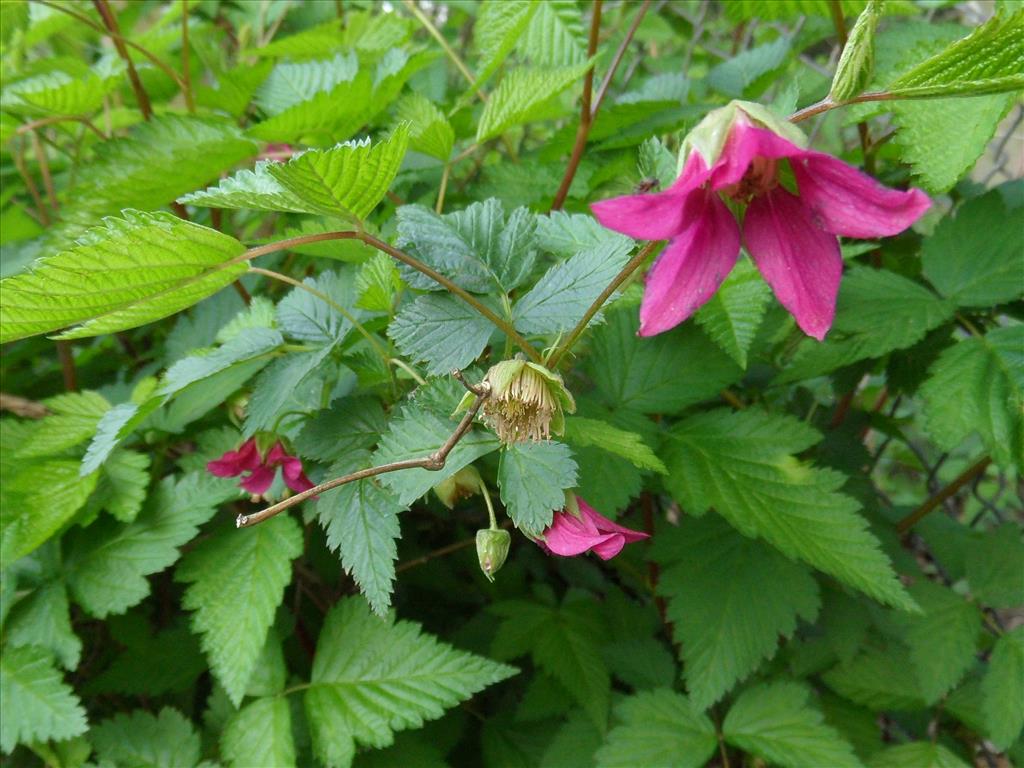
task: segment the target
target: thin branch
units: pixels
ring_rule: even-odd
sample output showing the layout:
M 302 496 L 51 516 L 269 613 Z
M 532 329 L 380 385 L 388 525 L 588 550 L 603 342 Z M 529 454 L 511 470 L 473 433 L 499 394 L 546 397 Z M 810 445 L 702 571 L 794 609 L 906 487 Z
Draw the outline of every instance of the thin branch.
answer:
M 49 214 L 42 200 L 37 186 L 28 171 L 24 159 L 24 149 L 20 141 L 15 141 L 15 150 L 12 154 L 12 158 L 16 168 L 32 199 L 36 209 L 39 222 L 44 226 L 48 226 L 50 222 Z
M 182 90 L 186 105 L 186 107 L 190 113 L 195 113 L 196 109 L 191 84 L 189 39 L 188 6 L 187 0 L 181 0 L 182 8 L 182 50 L 181 54 L 182 68 Z
M 404 0 L 404 4 L 413 15 L 439 43 L 447 55 L 470 85 L 475 84 L 475 78 L 460 57 L 430 20 L 416 4 L 413 0 Z
M 651 0 L 644 0 L 624 38 L 614 56 L 611 64 L 598 90 L 591 109 L 591 119 L 595 117 L 601 106 L 620 63 L 651 3 Z
M 660 241 L 650 241 L 628 262 L 613 280 L 594 301 L 577 324 L 558 348 L 551 354 L 546 364 L 553 371 L 564 356 L 574 344 L 596 314 L 612 294 L 639 268 L 658 245 Z
M 44 187 L 50 206 L 56 214 L 59 210 L 59 206 L 45 150 L 36 131 L 31 131 L 29 134 L 30 139 L 43 182 Z
M 905 97 L 885 91 L 878 91 L 864 93 L 846 100 L 835 102 L 828 98 L 811 105 L 792 114 L 789 118 L 790 122 L 797 123 L 836 108 L 859 103 L 901 99 Z
M 910 514 L 897 523 L 897 532 L 902 535 L 928 514 L 954 495 L 962 488 L 984 472 L 991 462 L 991 457 L 985 456 L 977 461 L 946 486 Z
M 445 467 L 447 457 L 463 437 L 468 433 L 477 414 L 489 394 L 489 385 L 482 383 L 473 389 L 478 392 L 474 403 L 442 446 L 436 451 L 422 458 L 403 460 L 372 467 L 330 480 L 282 501 L 261 511 L 248 515 L 239 515 L 236 519 L 236 527 L 241 528 L 248 527 L 264 521 L 307 499 L 346 484 L 390 472 L 418 468 L 430 471 L 439 471 Z
M 476 542 L 476 537 L 473 536 L 437 549 L 420 556 L 398 564 L 395 569 L 396 574 L 401 573 L 412 568 L 425 564 L 430 561 L 438 558 L 443 557 L 473 546 Z M 514 523 L 510 520 L 505 520 L 498 527 L 505 529 L 511 528 Z
M 63 380 L 65 391 L 72 392 L 78 390 L 77 379 L 77 374 L 72 350 L 70 342 L 65 340 L 57 340 L 56 345 L 57 351 L 62 371 Z
M 25 418 L 39 419 L 43 418 L 51 413 L 49 409 L 41 403 L 29 400 L 19 396 L 0 392 L 0 411 L 9 411 L 20 417 Z
M 80 115 L 59 115 L 39 119 L 20 125 L 15 134 L 19 135 L 31 132 L 38 128 L 45 126 L 64 122 L 73 121 L 81 123 L 90 129 L 101 139 L 106 140 L 107 136 L 87 117 Z
M 152 117 L 152 109 L 148 95 L 143 87 L 140 79 L 126 48 L 124 39 L 121 35 L 116 17 L 106 0 L 93 0 L 94 5 L 103 20 L 107 30 L 110 34 L 117 51 L 126 64 L 128 77 L 144 119 L 148 122 Z

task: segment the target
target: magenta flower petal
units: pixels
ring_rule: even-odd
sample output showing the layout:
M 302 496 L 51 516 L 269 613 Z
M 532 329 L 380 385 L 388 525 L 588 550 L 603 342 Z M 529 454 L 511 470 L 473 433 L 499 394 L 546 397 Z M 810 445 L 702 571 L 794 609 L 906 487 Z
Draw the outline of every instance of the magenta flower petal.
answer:
M 232 477 L 237 476 L 246 471 L 251 471 L 260 466 L 261 460 L 255 439 L 251 438 L 240 446 L 237 451 L 228 451 L 218 459 L 207 462 L 207 470 L 212 474 L 218 477 Z
M 683 171 L 670 188 L 658 193 L 621 196 L 592 204 L 591 209 L 600 223 L 607 228 L 635 238 L 658 240 L 670 238 L 683 230 L 688 222 L 684 213 L 684 206 L 688 193 L 702 185 L 711 173 L 699 153 L 693 152 L 687 162 Z
M 296 457 L 288 456 L 282 462 L 282 472 L 285 483 L 292 491 L 301 492 L 313 487 L 313 484 L 304 473 L 301 460 Z
M 240 482 L 240 486 L 249 493 L 256 495 L 263 495 L 270 487 L 273 482 L 276 470 L 272 467 L 268 466 L 259 466 L 254 470 Z
M 708 301 L 734 266 L 740 249 L 740 232 L 732 213 L 715 193 L 704 189 L 692 191 L 687 197 L 684 214 L 689 226 L 672 240 L 659 257 L 648 274 L 640 312 L 640 336 L 650 336 L 669 330 L 682 322 Z
M 757 266 L 780 302 L 795 318 L 801 330 L 821 341 L 830 328 L 834 317 L 836 298 L 842 271 L 842 260 L 837 238 L 819 228 L 809 210 L 795 196 L 780 187 L 750 202 L 744 222 L 744 241 Z
M 543 544 L 546 549 L 554 554 L 562 556 L 575 556 L 591 550 L 605 561 L 618 554 L 626 544 L 648 538 L 647 534 L 620 526 L 599 514 L 583 501 L 579 500 L 580 518 L 566 511 L 555 512 L 552 524 L 543 532 Z
M 756 158 L 772 160 L 791 158 L 799 158 L 816 153 L 803 149 L 771 131 L 756 127 L 745 119 L 738 117 L 731 130 L 721 157 L 710 174 L 711 187 L 717 190 L 740 182 Z
M 925 193 L 917 189 L 902 191 L 886 187 L 864 173 L 834 157 L 820 153 L 807 153 L 803 158 L 792 163 L 801 199 L 818 217 L 824 229 L 835 234 L 849 237 L 868 238 L 895 235 L 905 230 L 921 217 L 931 206 L 931 201 Z

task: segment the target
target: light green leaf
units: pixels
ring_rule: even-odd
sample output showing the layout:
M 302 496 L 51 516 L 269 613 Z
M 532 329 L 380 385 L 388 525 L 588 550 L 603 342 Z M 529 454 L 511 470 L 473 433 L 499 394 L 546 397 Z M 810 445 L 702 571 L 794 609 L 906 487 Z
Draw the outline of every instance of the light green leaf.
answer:
M 388 333 L 402 354 L 412 361 L 426 361 L 427 374 L 438 375 L 468 367 L 484 350 L 494 330 L 490 321 L 460 299 L 446 293 L 424 295 L 403 307 L 389 327 Z
M 772 82 L 766 76 L 776 72 L 786 61 L 790 51 L 790 42 L 787 37 L 781 36 L 772 42 L 742 52 L 713 67 L 707 77 L 708 85 L 724 94 L 735 98 L 754 97 L 759 96 Z
M 322 298 L 302 289 L 295 288 L 276 306 L 277 325 L 284 334 L 298 341 L 316 344 L 341 344 L 353 327 L 351 320 Z M 354 268 L 349 267 L 336 271 L 325 271 L 304 280 L 303 284 L 327 297 L 342 308 L 349 308 L 354 304 L 356 293 L 353 277 Z M 359 319 L 362 313 L 357 310 L 349 310 L 348 314 Z
M 594 446 L 627 459 L 633 465 L 641 469 L 667 474 L 668 470 L 663 463 L 654 453 L 639 434 L 627 431 L 600 420 L 580 417 L 572 417 L 566 421 L 566 441 L 572 445 L 585 446 Z
M 388 254 L 378 253 L 362 264 L 356 279 L 356 292 L 359 298 L 354 306 L 374 312 L 392 312 L 395 296 L 401 287 L 401 278 L 394 260 Z
M 212 671 L 236 706 L 240 703 L 273 621 L 275 612 L 291 579 L 291 561 L 302 552 L 302 530 L 292 518 L 282 515 L 249 529 L 223 528 L 188 553 L 177 567 L 175 579 L 189 584 L 181 605 L 192 612 L 192 627 L 202 638 L 202 646 L 209 659 Z
M 626 263 L 630 251 L 629 244 L 620 240 L 609 240 L 596 247 L 578 252 L 570 258 L 551 267 L 524 296 L 517 301 L 513 311 L 513 321 L 516 328 L 524 333 L 537 334 L 566 332 L 573 327 Z
M 211 477 L 195 474 L 186 476 L 176 483 L 170 478 L 165 478 L 150 497 L 142 514 L 131 524 L 119 524 L 107 519 L 101 520 L 84 531 L 73 531 L 67 538 L 68 547 L 64 567 L 64 574 L 73 598 L 89 613 L 98 618 L 124 611 L 144 598 L 149 592 L 148 575 L 161 571 L 178 559 L 178 547 L 191 540 L 200 525 L 212 516 L 217 504 L 229 497 L 215 487 Z
M 969 764 L 957 756 L 941 744 L 929 742 L 912 742 L 889 747 L 872 756 L 868 763 L 869 768 L 969 768 Z
M 860 768 L 860 762 L 856 757 L 851 746 L 832 728 L 824 723 L 822 714 L 808 703 L 810 691 L 798 683 L 776 682 L 748 689 L 736 700 L 725 719 L 722 729 L 726 741 L 771 763 L 786 768 Z
M 48 399 L 42 403 L 53 413 L 41 422 L 42 426 L 34 431 L 27 442 L 17 451 L 17 455 L 22 458 L 55 455 L 82 442 L 93 434 L 100 419 L 110 406 L 106 399 L 98 393 L 91 391 L 65 393 Z
M 675 628 L 675 638 L 679 644 L 692 705 L 703 711 L 759 667 L 764 660 L 772 658 L 778 649 L 780 637 L 792 638 L 799 618 L 813 623 L 820 605 L 817 585 L 810 571 L 760 542 L 739 535 L 719 518 L 707 516 L 697 519 L 684 517 L 678 528 L 663 531 L 654 540 L 653 558 L 662 566 L 658 590 L 669 598 L 667 616 Z
M 354 52 L 336 54 L 333 58 L 298 62 L 287 61 L 276 64 L 256 93 L 256 103 L 266 114 L 275 115 L 313 98 L 320 93 L 329 92 L 342 83 L 353 80 L 359 70 L 359 62 Z M 299 34 L 275 42 L 280 48 L 293 43 Z M 260 55 L 279 55 L 266 50 L 275 47 L 273 43 L 260 51 Z M 334 33 L 336 48 L 337 44 L 337 29 Z M 315 30 L 306 30 L 307 34 Z
M 272 765 L 276 768 L 290 768 L 297 765 L 290 710 L 288 700 L 284 697 L 256 699 L 241 709 L 228 720 L 221 734 L 221 750 L 229 765 L 239 768 L 261 765 Z
M 529 22 L 523 35 L 518 41 L 517 48 L 532 64 L 540 66 L 564 66 L 580 64 L 586 60 L 586 35 L 582 21 L 581 9 L 575 0 L 548 0 L 544 2 L 538 2 L 536 10 Z
M 962 306 L 985 307 L 1014 300 L 1024 294 L 1024 285 L 1019 278 L 1024 268 L 1024 244 L 1016 234 L 1024 230 L 1024 206 L 1009 211 L 999 191 L 993 191 L 980 197 L 969 200 L 957 208 L 955 217 L 945 217 L 924 244 L 922 256 L 923 273 L 939 292 Z M 969 249 L 963 248 L 968 239 L 971 244 Z
M 387 139 L 374 145 L 369 141 L 341 144 L 329 150 L 310 150 L 285 163 L 266 166 L 266 171 L 283 187 L 301 201 L 308 212 L 331 216 L 353 216 L 359 219 L 365 218 L 385 195 L 401 164 L 408 142 L 408 126 L 402 123 Z
M 396 103 L 395 115 L 398 120 L 410 124 L 410 147 L 414 150 L 431 156 L 445 163 L 450 159 L 455 138 L 454 130 L 441 110 L 422 94 L 409 93 Z
M 217 185 L 179 197 L 178 203 L 203 207 L 229 209 L 242 209 L 307 213 L 308 205 L 278 182 L 270 172 L 269 168 L 280 164 L 274 161 L 265 160 L 257 162 L 253 170 L 243 169 L 230 176 L 220 180 Z
M 162 402 L 161 398 L 152 397 L 141 406 L 133 402 L 122 403 L 113 407 L 100 419 L 93 439 L 90 443 L 82 460 L 80 472 L 83 476 L 93 473 L 107 460 L 116 446 L 147 418 Z
M 16 604 L 5 624 L 6 641 L 11 646 L 36 646 L 50 650 L 65 669 L 73 670 L 78 666 L 83 644 L 72 629 L 67 594 L 62 582 L 48 582 L 38 587 Z
M 1010 609 L 1024 605 L 1024 542 L 1021 538 L 1021 529 L 1017 524 L 1008 521 L 991 530 L 976 533 L 967 541 L 965 557 L 967 577 L 971 594 L 984 605 L 999 608 Z
M 874 67 L 874 36 L 878 21 L 884 6 L 880 0 L 869 3 L 865 10 L 859 15 L 844 45 L 833 79 L 829 94 L 832 101 L 843 101 L 861 93 L 872 79 Z
M 49 652 L 41 648 L 30 647 L 6 647 L 0 657 L 0 709 L 5 714 L 0 720 L 0 749 L 9 755 L 16 745 L 39 741 L 68 739 L 87 731 L 86 714 L 73 690 L 63 682 L 60 674 L 53 666 Z
M 776 379 L 776 384 L 789 383 L 821 375 L 858 361 L 881 356 L 893 350 L 910 347 L 922 339 L 928 331 L 939 326 L 953 315 L 953 302 L 939 298 L 922 286 L 890 272 L 862 267 L 852 267 L 845 276 L 840 288 L 835 321 L 826 341 L 804 340 L 799 346 L 792 362 Z
M 478 125 L 476 141 L 480 143 L 499 135 L 511 127 L 534 120 L 541 116 L 542 108 L 546 103 L 578 81 L 592 65 L 591 61 L 571 66 L 536 68 L 517 68 L 508 72 L 494 91 L 485 106 Z
M 343 457 L 354 451 L 373 447 L 387 426 L 384 410 L 379 400 L 371 397 L 359 396 L 335 400 L 329 408 L 321 411 L 307 421 L 295 441 L 297 452 L 303 457 L 325 462 L 330 462 Z
M 463 98 L 461 103 L 466 103 L 489 79 L 515 47 L 516 43 L 523 34 L 540 4 L 534 0 L 485 0 L 480 4 L 474 28 L 474 40 L 480 56 L 480 63 L 476 79 Z
M 911 586 L 909 592 L 925 612 L 917 615 L 899 614 L 892 617 L 893 624 L 909 648 L 912 665 L 918 681 L 918 688 L 928 704 L 932 704 L 954 687 L 967 670 L 974 664 L 977 640 L 982 627 L 982 618 L 979 608 L 947 588 L 923 579 Z
M 582 214 L 570 214 L 563 211 L 552 211 L 546 216 L 537 216 L 537 244 L 545 250 L 560 257 L 570 257 L 581 251 L 596 248 L 609 241 L 628 243 L 628 251 L 635 245 L 633 240 L 623 235 L 604 228 L 593 216 Z
M 80 323 L 59 338 L 80 338 L 136 327 L 178 312 L 231 283 L 247 270 L 247 263 L 238 259 L 245 247 L 233 238 L 166 213 L 150 214 L 126 211 L 122 219 L 109 218 L 80 238 L 76 246 L 36 262 L 36 268 L 1 281 L 5 301 L 0 311 L 0 340 L 6 342 Z
M 953 43 L 949 47 L 906 72 L 891 83 L 888 90 L 896 94 L 898 98 L 916 98 L 951 95 L 977 96 L 982 94 L 1012 92 L 1024 89 L 1024 10 L 1011 14 L 996 14 L 966 37 Z
M 634 768 L 638 765 L 655 766 L 662 768 L 701 768 L 716 750 L 717 740 L 714 726 L 709 718 L 693 707 L 685 697 L 668 689 L 660 689 L 640 693 L 624 700 L 616 706 L 614 715 L 616 723 L 596 756 L 598 768 Z
M 373 97 L 373 76 L 366 70 L 361 70 L 351 79 L 339 82 L 331 89 L 317 92 L 309 98 L 299 101 L 250 128 L 248 133 L 253 137 L 270 142 L 300 143 L 318 146 L 333 145 L 340 139 L 347 139 L 357 132 L 377 110 L 369 103 Z
M 747 364 L 747 357 L 772 295 L 769 289 L 750 259 L 744 259 L 739 262 L 709 301 L 696 312 L 695 319 L 711 339 L 745 370 Z
M 741 378 L 743 370 L 691 323 L 664 334 L 647 338 L 638 338 L 639 321 L 635 307 L 623 307 L 607 313 L 605 324 L 594 330 L 589 367 L 598 389 L 611 407 L 635 410 L 647 413 L 674 413 L 691 404 L 716 398 L 720 391 Z
M 999 749 L 1005 749 L 1015 742 L 1024 726 L 1024 626 L 1019 626 L 998 638 L 989 661 L 988 669 L 982 681 L 982 706 L 990 737 Z
M 31 114 L 90 115 L 101 107 L 105 98 L 121 84 L 125 69 L 121 60 L 101 59 L 97 65 L 82 72 L 53 71 L 27 78 L 4 89 L 3 97 L 5 109 Z
M 416 405 L 403 408 L 401 415 L 391 421 L 388 431 L 381 438 L 379 447 L 373 458 L 375 464 L 389 463 L 394 461 L 426 457 L 437 451 L 454 431 L 456 424 L 454 420 L 446 420 Z M 493 434 L 474 428 L 461 440 L 448 456 L 444 468 L 438 472 L 418 468 L 389 473 L 381 476 L 381 482 L 397 494 L 401 505 L 407 506 L 425 494 L 435 485 L 452 476 L 461 469 L 482 456 L 492 452 L 498 448 L 499 443 Z
M 997 464 L 1004 466 L 1024 461 L 1024 348 L 1024 325 L 1011 325 L 990 330 L 984 337 L 972 337 L 961 341 L 944 351 L 929 371 L 929 377 L 919 390 L 924 404 L 925 428 L 941 449 L 952 449 L 971 434 L 977 431 Z
M 855 500 L 838 492 L 848 478 L 832 469 L 816 468 L 800 462 L 793 456 L 821 439 L 811 428 L 791 417 L 748 410 L 734 413 L 722 409 L 695 415 L 672 428 L 663 456 L 670 472 L 665 484 L 688 513 L 701 514 L 711 506 L 745 536 L 759 536 L 791 558 L 802 560 L 884 603 L 911 610 L 914 606 L 875 537 L 868 530 L 867 521 L 856 513 L 859 505 Z
M 848 663 L 839 665 L 823 675 L 824 682 L 842 697 L 875 711 L 893 710 L 906 711 L 921 709 L 926 706 L 910 661 L 908 652 L 903 647 L 889 647 L 885 649 L 873 648 L 861 654 Z
M 345 571 L 351 574 L 374 612 L 384 617 L 389 607 L 395 572 L 394 562 L 397 557 L 397 540 L 400 536 L 399 513 L 406 508 L 391 491 L 380 485 L 376 479 L 367 479 L 345 485 L 323 494 L 316 507 L 318 517 L 326 532 L 326 540 L 329 548 L 338 551 Z M 330 467 L 328 477 L 339 477 L 370 466 L 369 451 L 359 450 L 350 453 Z
M 136 518 L 144 503 L 150 480 L 149 472 L 150 458 L 148 454 L 125 450 L 115 450 L 104 464 L 97 483 L 96 492 L 90 499 L 91 505 L 94 501 L 121 522 L 131 522 Z
M 801 16 L 815 16 L 828 19 L 830 15 L 830 0 L 731 0 L 724 7 L 726 18 L 734 24 L 755 18 L 768 20 L 794 20 Z M 840 6 L 843 16 L 848 18 L 861 13 L 869 0 L 840 0 Z
M 565 491 L 574 487 L 577 479 L 577 466 L 568 447 L 558 442 L 516 443 L 502 452 L 499 463 L 498 478 L 501 499 L 508 513 L 518 528 L 529 535 L 537 536 L 550 525 L 555 511 L 563 508 L 565 504 Z
M 165 707 L 155 716 L 143 710 L 136 710 L 128 714 L 122 713 L 98 724 L 90 732 L 90 737 L 101 760 L 108 761 L 125 768 L 192 768 L 199 762 L 201 746 L 199 734 L 195 732 L 190 721 L 177 710 L 170 707 Z
M 602 656 L 601 639 L 608 635 L 601 614 L 594 604 L 584 600 L 565 602 L 559 607 L 524 601 L 512 601 L 495 605 L 493 611 L 505 618 L 493 641 L 491 653 L 500 659 L 507 660 L 530 653 L 535 664 L 560 683 L 584 710 L 592 723 L 603 731 L 606 725 L 610 698 L 610 675 Z
M 195 354 L 180 360 L 170 367 L 164 375 L 159 390 L 160 395 L 169 397 L 177 394 L 196 382 L 206 379 L 239 363 L 263 357 L 268 357 L 285 342 L 280 332 L 270 328 L 246 328 L 214 351 L 204 354 Z
M 423 633 L 417 623 L 395 622 L 393 615 L 383 620 L 371 614 L 361 601 L 346 599 L 336 604 L 326 617 L 314 658 L 310 687 L 305 694 L 305 707 L 316 755 L 328 766 L 350 766 L 357 744 L 380 748 L 393 743 L 393 732 L 422 726 L 424 721 L 439 718 L 446 709 L 471 697 L 474 693 L 515 674 L 515 669 L 450 647 Z
M 328 357 L 334 345 L 329 344 L 313 351 L 292 353 L 277 359 L 266 368 L 255 381 L 248 407 L 242 436 L 248 438 L 260 430 L 266 430 L 272 427 L 281 409 L 285 407 L 292 395 L 312 376 Z

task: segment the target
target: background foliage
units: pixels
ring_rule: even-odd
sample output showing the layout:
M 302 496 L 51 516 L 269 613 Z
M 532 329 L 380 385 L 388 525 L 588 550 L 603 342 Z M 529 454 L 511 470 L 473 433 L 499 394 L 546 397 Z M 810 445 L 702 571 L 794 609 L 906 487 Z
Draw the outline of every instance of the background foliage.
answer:
M 860 89 L 906 97 L 826 109 L 803 124 L 814 143 L 896 186 L 920 185 L 936 203 L 911 232 L 879 242 L 843 241 L 846 267 L 835 324 L 824 344 L 803 337 L 746 258 L 694 320 L 655 338 L 636 337 L 640 280 L 627 281 L 559 366 L 579 406 L 556 441 L 505 448 L 480 424 L 453 449 L 443 470 L 409 469 L 346 485 L 250 528 L 235 530 L 235 517 L 264 507 L 204 465 L 254 435 L 276 434 L 316 482 L 385 462 L 424 457 L 447 439 L 462 390 L 447 374 L 460 367 L 472 382 L 523 344 L 534 354 L 562 343 L 640 245 L 595 223 L 586 203 L 672 182 L 681 136 L 709 110 L 735 97 L 763 102 L 782 116 L 823 100 L 862 0 L 402 3 L 206 0 L 128 3 L 6 0 L 1 5 L 0 175 L 0 336 L 3 346 L 0 447 L 0 749 L 11 766 L 543 766 L 749 766 L 902 768 L 1024 764 L 1024 496 L 1024 187 L 1020 182 L 1024 17 L 1019 1 L 999 0 L 987 22 L 974 3 L 890 0 L 843 60 Z M 480 573 L 471 544 L 488 517 L 481 494 L 445 508 L 430 488 L 472 464 L 507 524 L 537 536 L 573 488 L 601 513 L 653 535 L 612 560 L 552 558 L 520 533 L 494 585 Z M 286 494 L 278 477 L 267 498 Z

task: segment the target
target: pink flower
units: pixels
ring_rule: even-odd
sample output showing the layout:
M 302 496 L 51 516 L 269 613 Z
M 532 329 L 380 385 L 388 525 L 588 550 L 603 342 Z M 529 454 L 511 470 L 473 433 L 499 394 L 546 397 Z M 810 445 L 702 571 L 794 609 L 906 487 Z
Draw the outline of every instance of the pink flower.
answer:
M 575 556 L 591 550 L 604 560 L 608 560 L 618 554 L 626 544 L 649 538 L 647 534 L 620 526 L 601 515 L 581 499 L 578 503 L 580 513 L 579 517 L 566 510 L 556 512 L 551 525 L 543 532 L 540 542 L 542 547 L 551 553 L 562 556 Z
M 899 191 L 885 187 L 851 166 L 827 154 L 803 148 L 803 134 L 758 105 L 736 102 L 707 116 L 683 145 L 691 150 L 680 175 L 670 188 L 660 193 L 624 196 L 595 203 L 591 208 L 602 225 L 639 239 L 671 239 L 647 276 L 640 316 L 640 336 L 656 335 L 678 325 L 709 300 L 736 263 L 742 242 L 779 300 L 805 333 L 821 341 L 832 325 L 842 265 L 837 235 L 862 239 L 899 234 L 925 213 L 932 203 L 921 190 Z M 798 193 L 794 194 L 779 181 L 784 161 L 789 163 Z M 746 208 L 741 227 L 723 198 Z
M 277 467 L 281 467 L 285 484 L 293 491 L 302 492 L 314 486 L 304 473 L 301 460 L 294 456 L 287 454 L 282 443 L 278 440 L 265 457 L 261 457 L 255 438 L 250 438 L 235 451 L 228 451 L 218 459 L 208 462 L 207 468 L 210 473 L 218 477 L 234 477 L 246 472 L 250 473 L 240 481 L 239 485 L 249 493 L 259 496 L 264 494 L 272 484 Z

